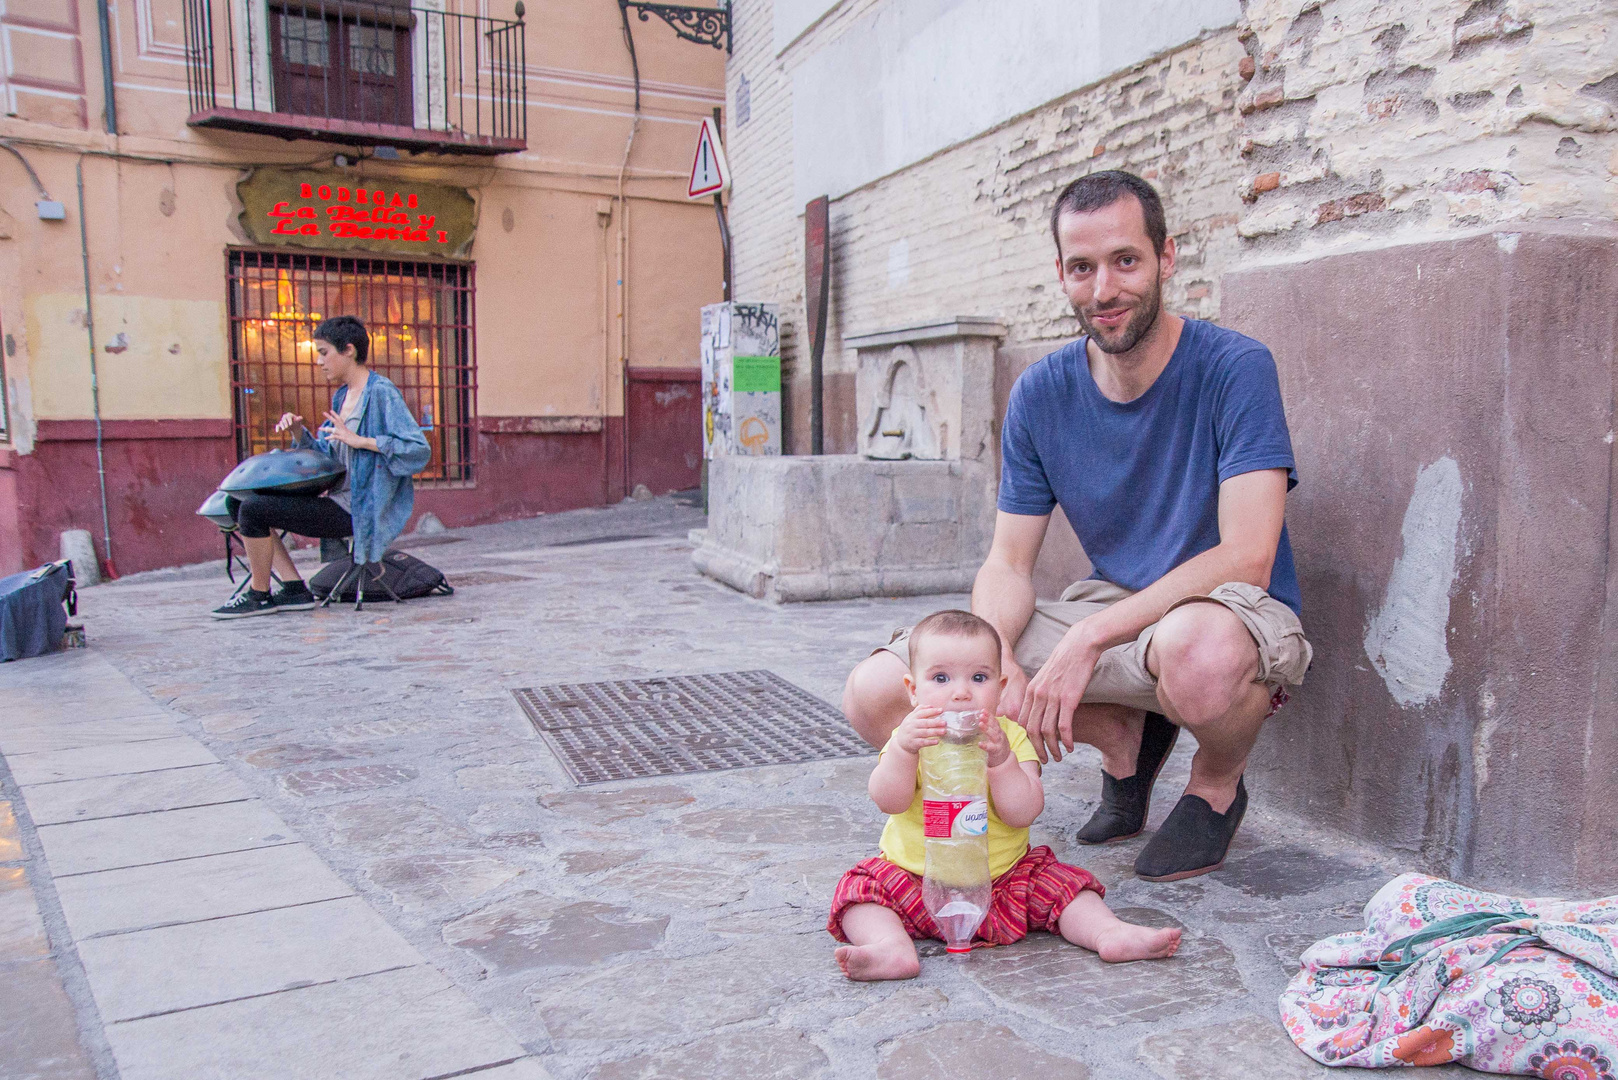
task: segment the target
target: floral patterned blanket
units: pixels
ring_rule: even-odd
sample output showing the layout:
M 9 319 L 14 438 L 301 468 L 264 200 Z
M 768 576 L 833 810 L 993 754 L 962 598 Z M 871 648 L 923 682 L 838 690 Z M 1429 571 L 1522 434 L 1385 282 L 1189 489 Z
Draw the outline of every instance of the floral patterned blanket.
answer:
M 1321 940 L 1302 954 L 1301 969 L 1279 999 L 1282 1019 L 1291 1037 L 1306 1054 L 1326 1065 L 1377 1068 L 1458 1062 L 1477 1070 L 1568 1080 L 1618 1080 L 1618 896 L 1584 902 L 1506 897 L 1417 874 L 1404 874 L 1385 885 L 1365 907 L 1366 929 Z

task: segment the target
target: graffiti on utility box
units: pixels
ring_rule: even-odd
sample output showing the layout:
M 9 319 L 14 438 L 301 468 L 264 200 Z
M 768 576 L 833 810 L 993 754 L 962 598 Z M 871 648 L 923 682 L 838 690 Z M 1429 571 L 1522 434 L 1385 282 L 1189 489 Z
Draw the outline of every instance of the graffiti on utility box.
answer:
M 773 304 L 728 302 L 703 306 L 701 348 L 704 457 L 781 455 L 782 451 L 781 363 L 778 307 Z

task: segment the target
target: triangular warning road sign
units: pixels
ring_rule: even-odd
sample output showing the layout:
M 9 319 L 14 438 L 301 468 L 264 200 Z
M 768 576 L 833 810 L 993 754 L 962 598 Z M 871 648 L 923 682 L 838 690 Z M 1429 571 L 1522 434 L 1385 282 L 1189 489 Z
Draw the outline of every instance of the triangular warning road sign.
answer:
M 688 188 L 688 199 L 702 200 L 728 190 L 730 183 L 730 175 L 717 132 L 711 119 L 705 117 L 701 122 Z

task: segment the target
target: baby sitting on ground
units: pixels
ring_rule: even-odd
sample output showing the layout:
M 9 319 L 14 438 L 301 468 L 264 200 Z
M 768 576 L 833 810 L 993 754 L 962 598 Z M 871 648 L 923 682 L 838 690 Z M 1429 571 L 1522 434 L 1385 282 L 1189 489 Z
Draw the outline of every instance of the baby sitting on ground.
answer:
M 844 945 L 836 950 L 836 961 L 850 980 L 884 980 L 916 977 L 921 967 L 912 939 L 943 939 L 923 900 L 922 877 L 925 861 L 923 801 L 918 778 L 920 749 L 937 744 L 945 731 L 944 711 L 980 711 L 989 788 L 987 841 L 992 885 L 990 907 L 975 938 L 997 946 L 1023 939 L 1030 927 L 1056 933 L 1112 962 L 1170 957 L 1180 944 L 1181 930 L 1133 925 L 1118 919 L 1104 903 L 1104 887 L 1087 871 L 1060 863 L 1047 845 L 1029 849 L 1028 827 L 1043 810 L 1044 796 L 1037 756 L 1021 726 L 997 713 L 1006 680 L 1000 669 L 1001 641 L 991 624 L 965 611 L 936 612 L 916 625 L 910 636 L 911 671 L 904 680 L 914 708 L 888 739 L 867 787 L 878 808 L 890 815 L 880 841 L 881 855 L 863 861 L 843 875 L 835 892 L 826 929 Z

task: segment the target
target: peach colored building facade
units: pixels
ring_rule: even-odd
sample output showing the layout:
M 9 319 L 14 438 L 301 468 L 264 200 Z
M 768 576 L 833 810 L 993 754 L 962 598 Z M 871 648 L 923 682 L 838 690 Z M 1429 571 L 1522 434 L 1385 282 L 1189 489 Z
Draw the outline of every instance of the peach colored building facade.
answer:
M 631 19 L 639 66 L 639 104 L 617 5 L 607 0 L 529 0 L 521 19 L 510 1 L 116 0 L 103 23 L 94 0 L 43 0 L 0 16 L 0 58 L 0 338 L 4 393 L 0 439 L 0 575 L 57 557 L 60 531 L 84 527 L 121 573 L 217 556 L 220 537 L 194 510 L 239 458 L 273 444 L 265 419 L 285 406 L 317 419 L 326 397 L 307 338 L 318 316 L 356 313 L 372 327 L 375 367 L 399 383 L 435 444 L 434 462 L 418 481 L 417 507 L 453 526 L 615 501 L 640 482 L 658 492 L 696 485 L 700 463 L 696 385 L 700 306 L 722 299 L 722 252 L 713 204 L 687 201 L 684 184 L 700 121 L 724 102 L 724 51 L 679 40 L 664 23 Z

